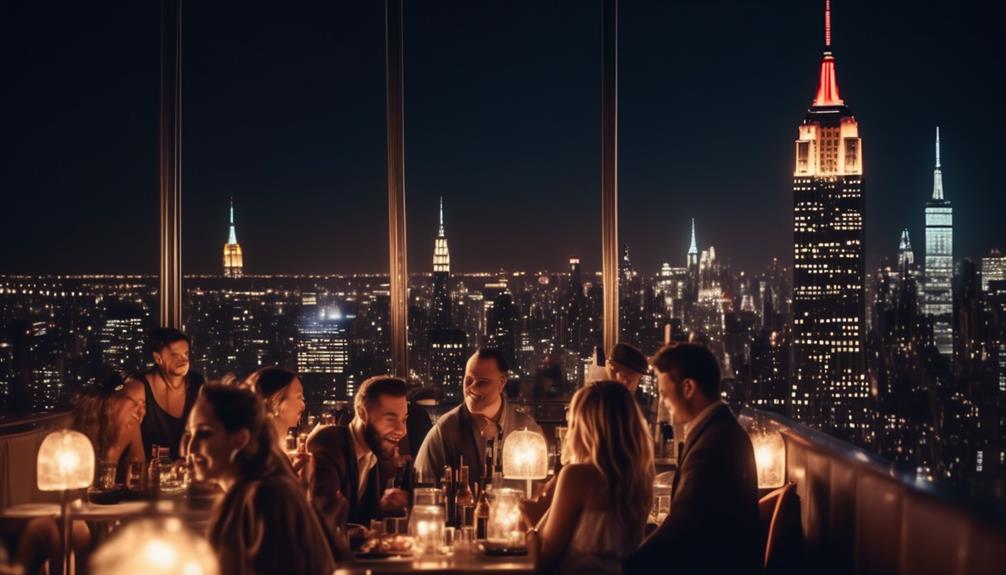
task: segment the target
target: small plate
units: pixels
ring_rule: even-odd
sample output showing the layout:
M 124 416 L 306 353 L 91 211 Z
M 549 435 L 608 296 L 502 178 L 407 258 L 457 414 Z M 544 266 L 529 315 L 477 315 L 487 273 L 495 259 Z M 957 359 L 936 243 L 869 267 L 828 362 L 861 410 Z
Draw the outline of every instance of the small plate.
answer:
M 479 544 L 479 546 L 485 556 L 524 556 L 528 554 L 527 547 L 507 547 L 500 544 L 496 544 L 487 542 L 483 542 Z

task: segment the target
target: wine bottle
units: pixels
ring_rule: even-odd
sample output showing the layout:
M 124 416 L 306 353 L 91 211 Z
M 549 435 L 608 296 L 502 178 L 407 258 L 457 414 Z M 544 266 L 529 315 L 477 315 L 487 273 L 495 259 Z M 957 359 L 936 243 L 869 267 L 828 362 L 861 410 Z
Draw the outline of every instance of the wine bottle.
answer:
M 455 500 L 455 509 L 457 516 L 454 522 L 459 529 L 468 526 L 474 526 L 474 510 L 476 503 L 474 495 L 469 484 L 469 467 L 462 464 L 458 472 L 459 480 L 457 486 Z
M 479 490 L 478 484 L 476 484 L 476 490 L 478 493 L 477 503 L 474 510 L 475 522 L 476 539 L 484 541 L 487 537 L 487 531 L 489 515 L 489 505 L 487 497 L 486 488 Z

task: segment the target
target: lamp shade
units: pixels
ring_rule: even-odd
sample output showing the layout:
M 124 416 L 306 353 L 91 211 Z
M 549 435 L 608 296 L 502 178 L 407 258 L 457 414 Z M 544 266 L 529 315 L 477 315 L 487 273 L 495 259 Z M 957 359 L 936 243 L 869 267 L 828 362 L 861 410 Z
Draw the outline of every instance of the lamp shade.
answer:
M 40 446 L 37 457 L 37 485 L 40 491 L 58 491 L 87 488 L 93 483 L 95 469 L 95 454 L 90 440 L 82 433 L 70 430 L 58 430 L 47 435 Z
M 526 429 L 515 431 L 506 436 L 503 447 L 503 474 L 506 479 L 531 480 L 546 478 L 548 471 L 548 453 L 546 440 L 542 434 Z
M 182 574 L 187 575 L 218 575 L 219 569 L 216 556 L 206 540 L 185 529 L 178 517 L 159 520 L 150 519 L 134 522 L 116 531 L 114 536 L 103 545 L 92 555 L 90 563 L 92 573 L 99 575 L 123 575 L 139 573 L 146 575 Z
M 742 418 L 741 423 L 748 433 L 754 451 L 758 475 L 758 488 L 763 489 L 773 489 L 783 486 L 786 480 L 786 448 L 784 438 L 778 428 L 769 421 L 756 417 L 754 418 Z

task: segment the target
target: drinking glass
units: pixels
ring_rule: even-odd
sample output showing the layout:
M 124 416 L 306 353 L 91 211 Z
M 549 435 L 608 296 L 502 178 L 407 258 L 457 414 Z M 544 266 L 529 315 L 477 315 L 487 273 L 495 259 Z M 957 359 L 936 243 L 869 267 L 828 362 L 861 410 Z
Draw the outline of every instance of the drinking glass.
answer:
M 455 542 L 455 551 L 469 552 L 473 550 L 475 545 L 475 528 L 471 526 L 462 527 L 457 537 L 459 538 Z
M 668 495 L 660 495 L 655 498 L 654 508 L 655 507 L 654 519 L 656 520 L 656 524 L 658 525 L 662 524 L 670 512 L 671 504 L 671 497 Z
M 126 485 L 128 490 L 135 492 L 142 492 L 145 488 L 144 484 L 145 474 L 145 461 L 131 461 L 127 463 Z
M 444 527 L 444 545 L 449 552 L 453 549 L 456 541 L 456 527 Z
M 113 490 L 116 486 L 117 463 L 113 462 L 101 461 L 97 466 L 95 486 L 101 490 Z

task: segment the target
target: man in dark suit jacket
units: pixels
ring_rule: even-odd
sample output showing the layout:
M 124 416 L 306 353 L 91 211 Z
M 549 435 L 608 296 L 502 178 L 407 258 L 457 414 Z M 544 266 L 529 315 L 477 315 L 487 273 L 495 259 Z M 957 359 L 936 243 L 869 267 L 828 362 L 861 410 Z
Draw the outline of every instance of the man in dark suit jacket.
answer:
M 641 573 L 666 568 L 678 573 L 718 573 L 751 574 L 760 572 L 763 550 L 758 506 L 757 473 L 753 449 L 749 438 L 728 407 L 720 399 L 720 374 L 717 360 L 703 345 L 682 343 L 665 346 L 650 360 L 657 373 L 661 398 L 668 406 L 674 422 L 685 426 L 685 442 L 672 488 L 671 514 L 626 562 L 626 573 Z
M 347 426 L 326 425 L 316 428 L 308 438 L 306 447 L 311 456 L 308 470 L 309 498 L 318 510 L 328 529 L 342 529 L 346 521 L 369 526 L 369 520 L 403 512 L 407 505 L 407 495 L 399 489 L 385 489 L 388 480 L 394 477 L 398 443 L 405 437 L 408 412 L 406 396 L 406 383 L 401 379 L 385 376 L 378 376 L 366 380 L 358 390 L 354 403 L 354 418 Z

